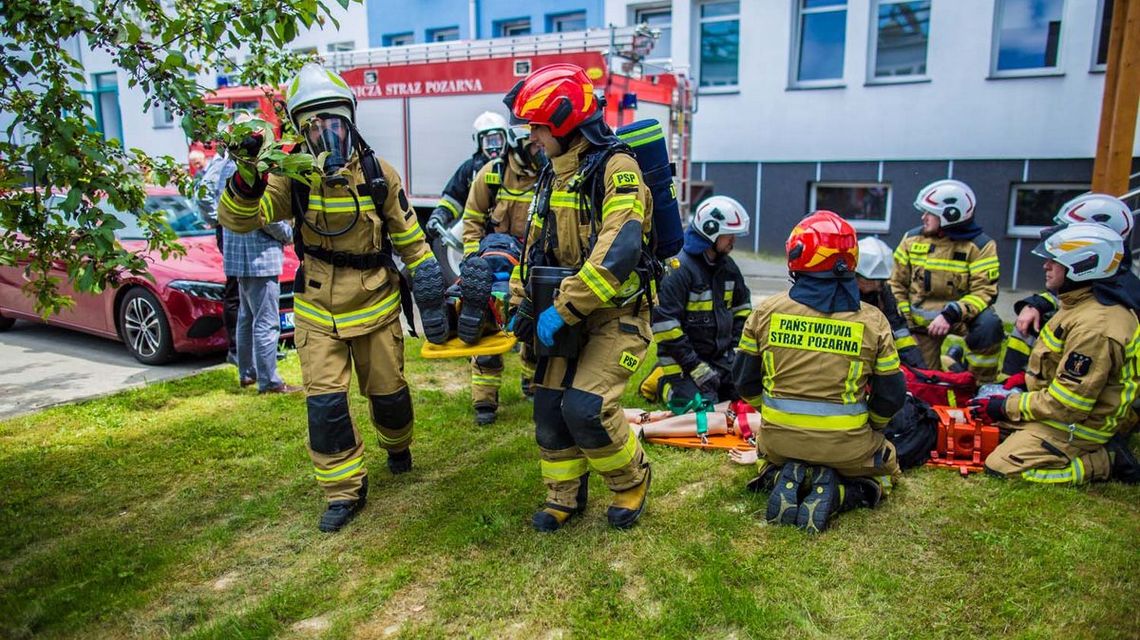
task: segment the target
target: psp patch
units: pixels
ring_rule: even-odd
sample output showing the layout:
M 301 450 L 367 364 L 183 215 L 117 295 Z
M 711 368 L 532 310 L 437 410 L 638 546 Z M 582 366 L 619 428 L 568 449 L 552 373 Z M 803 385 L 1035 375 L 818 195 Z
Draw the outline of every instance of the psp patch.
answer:
M 1065 372 L 1075 377 L 1082 377 L 1090 371 L 1093 362 L 1092 358 L 1077 352 L 1073 352 L 1069 354 L 1064 365 Z
M 627 351 L 623 351 L 620 355 L 619 362 L 622 367 L 632 372 L 636 372 L 640 363 L 640 358 L 632 354 Z
M 640 185 L 640 181 L 637 173 L 628 171 L 614 173 L 612 177 L 612 182 L 615 188 Z

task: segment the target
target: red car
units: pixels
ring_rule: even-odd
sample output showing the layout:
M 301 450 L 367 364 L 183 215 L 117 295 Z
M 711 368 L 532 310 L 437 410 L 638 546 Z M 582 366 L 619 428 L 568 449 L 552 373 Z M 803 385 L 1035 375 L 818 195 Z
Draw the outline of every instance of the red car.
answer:
M 166 210 L 169 222 L 186 251 L 185 255 L 164 259 L 156 251 L 146 255 L 153 281 L 124 272 L 115 285 L 98 294 L 76 293 L 63 269 L 53 274 L 59 278 L 61 291 L 74 299 L 76 305 L 47 318 L 46 323 L 124 342 L 129 352 L 140 362 L 153 365 L 168 362 L 178 353 L 206 353 L 226 350 L 228 341 L 222 318 L 224 285 L 223 258 L 216 246 L 215 233 L 200 217 L 196 204 L 173 189 L 149 188 L 145 206 L 147 211 Z M 17 318 L 40 322 L 44 320 L 35 311 L 33 301 L 20 288 L 27 281 L 23 266 L 0 267 L 0 332 L 10 329 Z M 293 332 L 292 282 L 298 263 L 292 247 L 288 245 L 281 277 L 280 319 L 283 339 L 291 337 Z M 127 225 L 116 234 L 124 249 L 132 251 L 147 251 L 135 214 L 116 212 L 115 216 Z

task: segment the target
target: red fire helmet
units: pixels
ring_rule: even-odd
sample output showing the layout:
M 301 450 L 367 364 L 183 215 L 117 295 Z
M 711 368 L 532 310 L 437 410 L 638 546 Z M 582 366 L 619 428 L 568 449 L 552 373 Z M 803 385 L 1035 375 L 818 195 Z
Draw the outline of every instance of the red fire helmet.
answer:
M 786 243 L 786 248 L 789 270 L 793 272 L 828 273 L 839 275 L 846 273 L 854 273 L 858 260 L 858 244 L 855 230 L 847 221 L 833 211 L 819 210 L 802 219 L 793 229 Z

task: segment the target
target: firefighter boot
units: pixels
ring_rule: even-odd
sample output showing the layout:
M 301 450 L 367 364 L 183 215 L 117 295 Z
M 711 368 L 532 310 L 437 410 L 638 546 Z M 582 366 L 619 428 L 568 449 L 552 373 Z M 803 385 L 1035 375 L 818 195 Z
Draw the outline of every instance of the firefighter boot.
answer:
M 961 373 L 968 370 L 965 360 L 965 352 L 962 346 L 956 344 L 948 348 L 941 361 L 942 367 L 945 371 L 955 373 Z
M 484 426 L 492 424 L 497 420 L 497 408 L 493 405 L 481 404 L 479 405 L 475 405 L 475 422 L 477 426 Z
M 800 504 L 796 518 L 796 526 L 810 533 L 818 534 L 823 532 L 827 527 L 833 515 L 839 511 L 841 492 L 837 473 L 831 467 L 815 466 L 812 470 L 812 479 L 810 488 Z
M 444 304 L 444 300 L 446 288 L 442 271 L 438 262 L 434 259 L 426 261 L 416 268 L 412 280 L 413 291 L 421 319 L 425 339 L 430 343 L 441 344 L 447 340 L 448 332 L 448 319 Z
M 840 497 L 839 512 L 844 512 L 859 508 L 875 509 L 881 501 L 883 496 L 882 486 L 872 478 L 860 477 L 842 478 L 840 482 Z
M 393 451 L 388 451 L 387 464 L 390 471 L 393 475 L 397 475 L 411 471 L 412 467 L 412 456 L 409 448 L 399 452 Z
M 589 473 L 580 476 L 580 482 L 576 497 L 576 507 L 571 509 L 560 505 L 548 504 L 532 516 L 532 526 L 536 531 L 548 533 L 557 531 L 572 517 L 585 511 L 588 495 L 588 485 Z
M 776 479 L 780 473 L 781 467 L 773 464 L 767 460 L 763 460 L 763 465 L 757 476 L 752 479 L 746 484 L 746 488 L 749 492 L 756 493 L 768 493 L 772 491 L 776 483 Z
M 350 522 L 358 512 L 365 507 L 368 488 L 367 476 L 365 477 L 357 499 L 353 500 L 341 500 L 329 502 L 326 512 L 322 515 L 318 526 L 320 531 L 329 533 L 338 531 Z
M 1133 484 L 1140 483 L 1140 463 L 1128 445 L 1128 439 L 1118 432 L 1108 440 L 1105 445 L 1111 459 L 1110 478 L 1124 483 Z
M 460 276 L 461 302 L 456 335 L 465 343 L 474 345 L 481 338 L 484 314 L 488 304 L 494 279 L 493 270 L 483 257 L 473 256 L 468 258 L 462 263 Z
M 613 501 L 607 510 L 607 518 L 611 526 L 620 529 L 627 529 L 634 525 L 644 510 L 651 481 L 651 468 L 647 464 L 643 481 L 638 485 L 624 491 L 616 492 Z
M 793 460 L 786 462 L 780 470 L 770 494 L 766 512 L 766 521 L 772 524 L 781 524 L 792 525 L 796 523 L 797 514 L 806 476 L 809 467 L 805 463 Z

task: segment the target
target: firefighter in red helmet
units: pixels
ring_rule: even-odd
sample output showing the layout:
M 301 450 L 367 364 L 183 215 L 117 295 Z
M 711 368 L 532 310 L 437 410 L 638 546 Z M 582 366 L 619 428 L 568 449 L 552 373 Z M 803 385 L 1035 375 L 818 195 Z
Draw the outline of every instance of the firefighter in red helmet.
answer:
M 545 504 L 531 519 L 537 531 L 555 531 L 585 508 L 589 470 L 601 474 L 614 497 L 606 514 L 612 527 L 630 528 L 643 513 L 650 482 L 649 461 L 623 416 L 619 401 L 629 376 L 640 366 L 651 340 L 648 297 L 652 295 L 654 274 L 645 255 L 652 224 L 652 201 L 637 162 L 606 125 L 590 79 L 582 68 L 569 64 L 555 64 L 539 69 L 522 81 L 505 98 L 515 124 L 526 124 L 551 161 L 539 177 L 523 261 L 512 280 L 512 295 L 520 303 L 512 324 L 516 334 L 536 347 L 534 415 L 543 479 L 547 489 Z
M 891 488 L 893 478 L 900 473 L 893 446 L 881 432 L 905 399 L 905 385 L 890 325 L 877 307 L 861 302 L 855 275 L 859 249 L 853 227 L 832 211 L 817 211 L 798 223 L 786 243 L 788 267 L 795 283 L 788 292 L 767 298 L 752 312 L 745 324 L 734 365 L 734 379 L 739 394 L 762 413 L 763 422 L 756 435 L 760 474 L 748 486 L 753 491 L 770 491 L 766 517 L 772 523 L 793 524 L 810 532 L 824 531 L 834 513 L 861 506 L 874 507 Z

